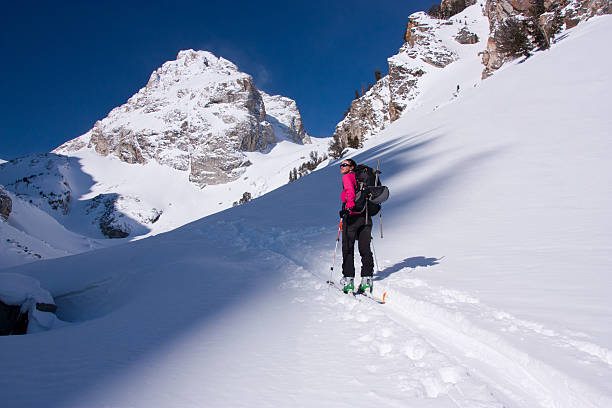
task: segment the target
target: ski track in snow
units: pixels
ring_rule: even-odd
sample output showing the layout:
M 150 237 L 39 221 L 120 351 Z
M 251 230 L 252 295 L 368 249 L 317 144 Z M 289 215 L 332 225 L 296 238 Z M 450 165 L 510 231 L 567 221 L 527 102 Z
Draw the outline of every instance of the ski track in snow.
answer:
M 293 300 L 302 303 L 313 299 L 319 310 L 314 318 L 339 320 L 348 324 L 352 334 L 342 333 L 348 338 L 353 338 L 347 350 L 360 356 L 378 356 L 384 363 L 366 365 L 365 370 L 373 375 L 372 380 L 355 384 L 370 389 L 377 389 L 374 378 L 386 384 L 394 384 L 399 396 L 391 398 L 376 394 L 380 402 L 392 406 L 401 406 L 401 398 L 436 398 L 443 395 L 459 407 L 500 407 L 504 406 L 558 408 L 582 407 L 591 408 L 612 406 L 612 400 L 578 379 L 558 370 L 517 347 L 512 340 L 521 340 L 527 335 L 559 350 L 570 348 L 582 354 L 579 360 L 586 364 L 600 364 L 608 374 L 610 367 L 610 351 L 583 339 L 586 335 L 574 332 L 558 333 L 536 322 L 519 319 L 506 312 L 487 306 L 471 295 L 452 289 L 431 286 L 422 280 L 406 278 L 412 268 L 405 268 L 394 276 L 375 282 L 377 294 L 387 293 L 387 305 L 380 305 L 344 295 L 325 284 L 326 274 L 312 271 L 311 261 L 299 254 L 319 254 L 316 270 L 325 270 L 325 249 L 313 248 L 308 242 L 320 242 L 321 228 L 297 233 L 276 229 L 272 231 L 244 234 L 245 229 L 239 221 L 232 223 L 230 236 L 240 237 L 239 245 L 248 248 L 258 247 L 270 249 L 296 264 L 296 271 L 282 286 L 286 289 L 312 288 Z M 484 322 L 497 324 L 496 332 L 482 327 Z M 227 233 L 228 223 L 222 223 L 222 229 Z
M 309 299 L 316 304 L 318 311 L 309 317 L 311 321 L 322 323 L 328 320 L 333 326 L 341 327 L 343 337 L 352 339 L 347 345 L 346 354 L 339 355 L 333 364 L 342 365 L 345 360 L 363 361 L 364 365 L 355 374 L 354 386 L 361 390 L 367 390 L 367 395 L 385 406 L 405 406 L 407 399 L 431 399 L 438 398 L 450 401 L 450 406 L 465 407 L 500 407 L 505 406 L 496 399 L 487 386 L 471 375 L 467 369 L 439 350 L 408 326 L 389 318 L 383 309 L 372 302 L 361 302 L 356 298 L 344 295 L 329 287 L 317 277 L 298 266 L 294 275 L 284 284 L 285 288 L 298 289 L 306 287 L 312 288 L 307 295 L 295 297 L 294 302 L 305 302 Z

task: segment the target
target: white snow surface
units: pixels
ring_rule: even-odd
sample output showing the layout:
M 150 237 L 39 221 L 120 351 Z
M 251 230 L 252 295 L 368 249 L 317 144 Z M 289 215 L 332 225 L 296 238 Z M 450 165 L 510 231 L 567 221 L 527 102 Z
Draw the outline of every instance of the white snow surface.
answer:
M 37 303 L 54 304 L 53 298 L 49 292 L 42 288 L 37 280 L 31 277 L 13 273 L 0 273 L 0 301 L 8 305 L 21 306 L 21 312 L 29 314 L 28 333 L 34 333 L 50 329 L 54 327 L 61 327 L 66 324 L 57 319 L 52 313 L 40 311 L 36 308 Z
M 382 159 L 382 179 L 392 193 L 383 210 L 384 239 L 380 239 L 378 216 L 373 229 L 377 270 L 374 293 L 387 293 L 387 305 L 344 295 L 327 286 L 336 236 L 340 177 L 338 167 L 330 165 L 246 204 L 198 220 L 173 231 L 123 245 L 73 256 L 22 265 L 5 271 L 31 276 L 52 294 L 66 327 L 32 335 L 0 338 L 2 407 L 249 407 L 253 406 L 414 407 L 606 408 L 612 406 L 612 304 L 610 297 L 612 257 L 612 176 L 609 101 L 612 86 L 610 54 L 592 58 L 592 50 L 605 50 L 612 35 L 612 16 L 596 17 L 572 29 L 550 50 L 507 66 L 476 87 L 464 87 L 448 104 L 421 105 L 369 140 L 354 159 L 374 165 Z M 334 279 L 339 279 L 337 259 Z
M 61 257 L 104 247 L 114 243 L 107 240 L 89 238 L 75 233 L 68 230 L 50 215 L 36 206 L 25 201 L 11 193 L 7 192 L 12 201 L 12 211 L 7 222 L 0 220 L 0 249 L 2 256 L 0 260 L 0 268 L 17 265 L 42 259 Z

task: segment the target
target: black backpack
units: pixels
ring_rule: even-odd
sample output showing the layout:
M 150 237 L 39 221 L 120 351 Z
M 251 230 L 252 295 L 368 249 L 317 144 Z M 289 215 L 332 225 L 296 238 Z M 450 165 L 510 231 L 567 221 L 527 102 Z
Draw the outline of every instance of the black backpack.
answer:
M 381 210 L 381 204 L 389 198 L 389 191 L 386 186 L 382 186 L 379 175 L 381 172 L 365 165 L 358 165 L 354 170 L 356 181 L 356 188 L 355 207 L 353 212 L 364 213 L 368 216 L 376 215 Z

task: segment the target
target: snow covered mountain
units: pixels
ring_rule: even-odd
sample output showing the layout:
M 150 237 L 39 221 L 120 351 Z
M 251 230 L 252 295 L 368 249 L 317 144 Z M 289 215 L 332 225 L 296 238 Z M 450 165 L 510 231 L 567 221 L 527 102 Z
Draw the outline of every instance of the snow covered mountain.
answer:
M 612 58 L 605 53 L 593 64 L 593 50 L 605 50 L 612 35 L 612 16 L 599 16 L 568 30 L 559 42 L 523 62 L 506 63 L 495 75 L 476 86 L 462 86 L 458 97 L 448 97 L 450 80 L 438 83 L 447 103 L 416 106 L 366 142 L 356 161 L 374 164 L 382 158 L 382 180 L 392 191 L 383 211 L 384 239 L 379 239 L 379 220 L 375 219 L 376 293 L 387 292 L 386 306 L 346 296 L 327 287 L 338 224 L 339 170 L 331 165 L 255 200 L 157 236 L 97 251 L 15 267 L 10 272 L 34 277 L 58 304 L 57 316 L 68 326 L 33 335 L 0 338 L 0 359 L 5 374 L 0 379 L 4 407 L 32 407 L 321 406 L 357 407 L 604 408 L 612 406 L 612 305 L 610 298 L 612 258 L 612 174 L 609 103 Z M 468 85 L 482 70 L 482 65 L 468 62 L 458 67 L 452 82 Z M 430 92 L 437 92 L 432 76 Z
M 272 96 L 257 90 L 250 76 L 239 71 L 235 65 L 208 52 L 188 50 L 179 52 L 177 60 L 167 62 L 152 74 L 148 84 L 121 106 L 114 109 L 85 134 L 64 144 L 49 154 L 26 156 L 0 165 L 0 183 L 20 205 L 21 211 L 14 212 L 7 224 L 3 225 L 1 250 L 0 268 L 18 263 L 70 254 L 117 243 L 103 242 L 105 238 L 129 240 L 168 231 L 184 224 L 264 194 L 287 183 L 291 170 L 311 160 L 312 151 L 322 158 L 327 148 L 328 139 L 311 139 L 305 130 L 295 101 L 279 95 Z M 57 223 L 51 230 L 37 232 L 19 226 L 32 223 L 18 217 L 31 218 L 33 210 L 42 224 Z M 57 237 L 74 232 L 78 237 L 69 238 L 70 246 L 54 240 L 49 232 L 58 228 L 62 231 Z M 20 249 L 33 250 L 34 258 Z
M 244 152 L 264 151 L 279 140 L 288 139 L 296 143 L 309 143 L 310 139 L 304 130 L 295 101 L 278 96 L 263 95 L 256 88 L 250 75 L 243 73 L 231 62 L 204 51 L 187 50 L 179 52 L 176 60 L 167 62 L 152 74 L 147 84 L 125 104 L 112 110 L 106 118 L 96 123 L 93 129 L 82 136 L 68 142 L 56 149 L 54 153 L 69 155 L 84 149 L 92 149 L 103 156 L 114 155 L 124 162 L 134 164 L 143 164 L 152 161 L 179 170 L 189 172 L 189 179 L 201 186 L 225 183 L 238 179 L 250 163 Z M 270 111 L 266 113 L 266 106 L 269 102 Z

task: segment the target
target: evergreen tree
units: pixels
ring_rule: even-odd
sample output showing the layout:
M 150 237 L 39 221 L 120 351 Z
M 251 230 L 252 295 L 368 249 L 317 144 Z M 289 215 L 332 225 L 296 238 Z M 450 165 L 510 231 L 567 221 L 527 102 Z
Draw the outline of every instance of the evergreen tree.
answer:
M 336 134 L 335 134 L 332 141 L 330 142 L 328 152 L 329 150 L 329 156 L 334 159 L 339 159 L 344 156 L 347 152 L 346 145 L 342 139 Z
M 525 22 L 521 21 L 514 17 L 510 17 L 504 21 L 494 35 L 494 40 L 498 50 L 501 54 L 507 57 L 514 58 L 522 55 L 529 57 L 533 46 L 528 35 L 528 29 Z
M 552 7 L 553 12 L 553 16 L 550 27 L 550 39 L 552 40 L 563 28 L 565 23 L 561 9 L 558 4 L 554 4 Z
M 431 6 L 427 12 L 428 15 L 435 18 L 441 18 L 441 13 L 440 6 L 439 4 L 435 4 Z
M 348 137 L 347 142 L 348 140 L 348 147 L 355 149 L 357 149 L 361 147 L 360 144 L 361 144 L 359 139 L 356 135 L 355 137 Z
M 529 33 L 532 37 L 534 46 L 535 46 L 542 50 L 550 48 L 550 38 L 541 22 L 541 17 L 546 11 L 546 7 L 543 0 L 530 0 L 530 7 L 528 11 L 529 18 L 527 22 Z
M 382 77 L 381 71 L 379 70 L 378 70 L 374 71 L 374 73 L 376 82 L 378 82 Z

